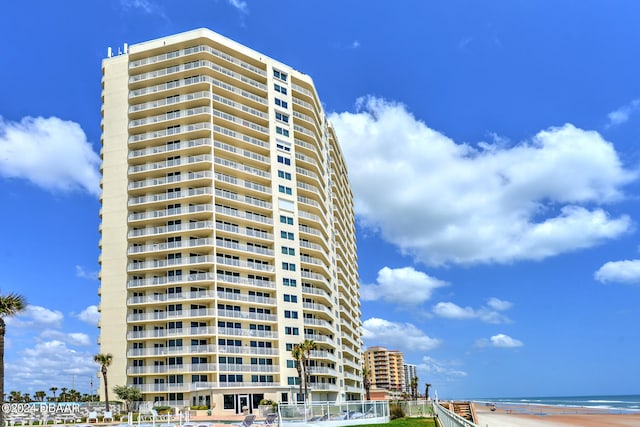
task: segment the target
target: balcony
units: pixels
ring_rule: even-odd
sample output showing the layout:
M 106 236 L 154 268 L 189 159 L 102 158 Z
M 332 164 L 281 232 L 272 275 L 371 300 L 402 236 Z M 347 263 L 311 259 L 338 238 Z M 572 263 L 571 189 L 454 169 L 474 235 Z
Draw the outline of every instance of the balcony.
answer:
M 219 336 L 249 337 L 253 338 L 272 339 L 278 339 L 278 333 L 273 331 L 268 331 L 251 329 L 241 328 L 218 328 Z
M 201 106 L 199 107 L 169 112 L 158 115 L 145 117 L 140 119 L 131 120 L 128 125 L 129 129 L 140 128 L 138 127 L 155 124 L 161 124 L 170 121 L 198 115 L 212 115 L 212 109 L 207 106 Z
M 135 113 L 171 105 L 173 105 L 191 101 L 204 100 L 209 100 L 211 94 L 207 91 L 200 91 L 198 92 L 190 93 L 174 97 L 164 98 L 138 104 L 132 105 L 129 108 L 129 113 Z
M 214 206 L 210 204 L 199 204 L 195 205 L 176 208 L 171 208 L 130 214 L 127 219 L 130 222 L 169 217 L 170 216 L 191 214 L 200 213 L 213 213 Z
M 184 337 L 195 336 L 211 336 L 215 335 L 216 329 L 215 327 L 208 326 L 206 327 L 180 328 L 147 330 L 139 331 L 129 331 L 126 336 L 128 340 L 158 338 Z
M 200 171 L 198 172 L 189 172 L 185 174 L 176 175 L 165 177 L 153 178 L 137 181 L 133 181 L 128 184 L 128 190 L 140 190 L 151 189 L 155 187 L 160 187 L 172 185 L 180 183 L 186 183 L 192 186 L 198 185 L 203 185 L 212 181 L 213 177 L 213 171 Z
M 272 218 L 250 212 L 238 210 L 234 208 L 216 205 L 215 213 L 237 219 L 255 222 L 266 225 L 271 225 L 273 222 Z M 274 251 L 269 251 L 265 250 L 265 252 L 257 252 L 258 253 L 262 253 L 266 255 L 272 255 Z M 235 249 L 246 250 L 254 252 L 253 250 L 249 249 L 236 247 Z
M 127 288 L 132 288 L 155 287 L 171 284 L 177 285 L 182 284 L 195 284 L 195 282 L 213 282 L 216 277 L 214 273 L 197 273 L 197 274 L 166 276 L 157 277 L 142 279 L 132 279 L 127 282 Z
M 209 69 L 230 78 L 234 79 L 237 83 L 241 83 L 262 91 L 266 91 L 268 87 L 264 84 L 213 62 L 206 60 L 196 60 L 193 61 L 161 69 L 135 75 L 129 77 L 129 83 L 134 84 L 143 82 L 165 76 L 171 76 L 187 72 L 194 69 L 203 68 Z
M 242 188 L 242 189 L 254 191 L 261 194 L 259 195 L 271 196 L 271 188 L 260 184 L 249 181 L 244 180 L 236 177 L 216 172 L 215 177 L 216 181 L 228 184 Z
M 217 281 L 232 284 L 238 284 L 268 289 L 276 289 L 276 285 L 275 282 L 268 280 L 261 280 L 253 279 L 230 275 L 222 274 L 217 274 L 216 277 Z
M 266 72 L 263 70 L 209 46 L 203 45 L 199 45 L 163 54 L 134 61 L 129 64 L 129 68 L 133 69 L 160 62 L 170 60 L 174 58 L 179 58 L 190 55 L 194 55 L 203 52 L 210 54 L 246 69 L 261 76 L 266 77 Z
M 232 145 L 227 144 L 219 141 L 214 141 L 214 147 L 220 150 L 226 151 L 227 153 L 231 153 L 237 156 L 240 156 L 252 161 L 260 163 L 263 165 L 270 165 L 269 157 L 258 154 L 248 150 L 244 150 Z M 218 127 L 217 125 L 213 127 Z
M 271 210 L 272 206 L 271 203 L 254 197 L 242 195 L 226 190 L 216 188 L 215 193 L 215 197 L 219 198 L 236 201 L 256 207 Z
M 136 254 L 153 253 L 166 251 L 180 249 L 194 248 L 207 246 L 208 247 L 212 247 L 215 242 L 213 238 L 199 238 L 195 239 L 183 240 L 178 241 L 157 243 L 135 246 L 130 246 L 128 249 L 128 254 Z
M 269 314 L 252 312 L 244 311 L 232 310 L 228 310 L 218 309 L 217 312 L 218 318 L 228 318 L 246 320 L 251 320 L 269 322 L 277 322 L 277 316 L 273 314 Z
M 173 201 L 179 199 L 189 198 L 201 196 L 212 196 L 213 192 L 212 187 L 202 187 L 198 188 L 194 188 L 186 190 L 177 191 L 153 194 L 144 196 L 133 197 L 128 200 L 128 206 L 137 206 L 154 203 Z
M 205 131 L 208 135 L 213 128 L 211 123 L 205 122 L 188 124 L 161 130 L 131 135 L 127 138 L 129 144 L 167 137 L 172 137 L 188 133 L 200 131 Z
M 207 84 L 211 88 L 215 86 L 242 97 L 248 101 L 252 101 L 258 104 L 267 106 L 267 99 L 252 93 L 228 84 L 209 76 L 200 75 L 200 76 L 189 77 L 181 80 L 167 82 L 130 91 L 129 98 L 132 99 L 144 97 L 156 94 L 160 96 L 167 96 L 160 92 L 164 92 L 200 84 Z
M 305 341 L 307 339 L 312 340 L 318 342 L 329 343 L 333 344 L 334 340 L 328 336 L 316 334 L 306 334 L 305 332 L 304 337 Z
M 173 152 L 192 148 L 203 147 L 213 147 L 213 140 L 209 138 L 201 138 L 199 139 L 184 141 L 137 150 L 133 150 L 129 152 L 128 157 L 130 159 Z
M 256 254 L 271 257 L 274 255 L 274 251 L 271 249 L 263 248 L 259 246 L 251 245 L 229 241 L 225 240 L 217 239 L 216 243 L 216 247 L 219 248 L 228 249 L 240 252 L 248 252 L 252 254 Z
M 215 363 L 198 363 L 194 364 L 185 364 L 163 365 L 141 366 L 130 366 L 126 368 L 127 375 L 154 374 L 179 373 L 204 372 L 212 372 L 218 370 L 218 365 Z
M 212 156 L 208 154 L 203 154 L 201 155 L 182 157 L 175 159 L 151 163 L 146 163 L 141 165 L 129 166 L 128 171 L 129 174 L 133 174 L 165 169 L 174 168 L 189 165 L 194 165 L 200 163 L 205 163 L 201 168 L 207 168 L 212 161 Z
M 271 241 L 273 238 L 273 234 L 251 228 L 240 227 L 240 226 L 221 223 L 222 222 L 216 222 L 216 230 L 228 233 L 245 237 L 250 237 L 262 239 Z
M 215 164 L 231 169 L 237 172 L 251 175 L 269 180 L 271 176 L 270 173 L 264 170 L 255 168 L 247 165 L 219 157 L 216 156 L 214 160 Z
M 267 373 L 277 373 L 280 371 L 278 365 L 269 365 L 247 364 L 219 364 L 219 372 L 234 372 Z
M 170 302 L 171 303 L 193 300 L 212 300 L 215 294 L 214 291 L 203 290 L 205 291 L 197 291 L 173 293 L 157 294 L 141 296 L 127 297 L 127 305 L 150 304 L 158 304 Z
M 203 317 L 213 317 L 217 313 L 215 309 L 200 308 L 202 309 L 181 310 L 163 311 L 156 311 L 149 313 L 135 313 L 127 315 L 127 322 L 136 322 L 153 321 L 166 320 L 185 319 Z
M 128 358 L 135 357 L 143 357 L 148 356 L 152 357 L 165 356 L 172 356 L 176 355 L 181 356 L 187 354 L 198 354 L 215 353 L 218 347 L 215 345 L 196 345 L 192 346 L 181 346 L 161 347 L 129 349 L 127 350 L 126 354 Z
M 152 236 L 159 236 L 164 234 L 175 233 L 186 231 L 206 230 L 205 231 L 213 230 L 214 226 L 213 221 L 197 221 L 195 222 L 183 223 L 174 225 L 142 228 L 142 229 L 131 230 L 127 233 L 129 238 Z
M 221 256 L 217 256 L 216 261 L 219 268 L 228 267 L 234 267 L 243 269 L 256 270 L 262 272 L 268 272 L 270 273 L 274 271 L 274 266 L 267 263 L 253 262 L 245 261 L 238 259 L 229 258 Z

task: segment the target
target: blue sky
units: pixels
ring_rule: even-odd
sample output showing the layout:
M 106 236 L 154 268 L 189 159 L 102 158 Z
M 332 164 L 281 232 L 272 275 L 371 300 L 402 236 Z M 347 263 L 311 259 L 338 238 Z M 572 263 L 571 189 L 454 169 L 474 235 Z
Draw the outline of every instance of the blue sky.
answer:
M 637 142 L 640 126 L 640 48 L 639 3 L 635 1 L 403 1 L 322 1 L 194 0 L 24 1 L 5 2 L 0 22 L 0 291 L 24 293 L 31 305 L 26 313 L 8 321 L 5 389 L 32 392 L 58 386 L 89 392 L 98 370 L 91 358 L 97 351 L 99 163 L 101 62 L 110 46 L 115 48 L 204 26 L 311 75 L 343 146 L 356 199 L 358 245 L 365 344 L 402 350 L 408 363 L 417 364 L 420 383 L 430 382 L 441 397 L 539 396 L 638 393 L 640 338 L 640 263 L 638 225 L 640 218 L 640 155 Z

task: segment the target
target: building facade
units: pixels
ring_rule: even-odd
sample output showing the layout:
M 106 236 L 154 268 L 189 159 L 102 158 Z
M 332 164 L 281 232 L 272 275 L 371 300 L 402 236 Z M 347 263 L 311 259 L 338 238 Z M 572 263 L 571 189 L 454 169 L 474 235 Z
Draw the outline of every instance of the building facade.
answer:
M 387 398 L 395 398 L 400 397 L 405 388 L 404 363 L 404 356 L 402 352 L 395 350 L 389 350 L 383 347 L 377 346 L 367 348 L 364 354 L 364 362 L 366 367 L 370 374 L 371 387 L 374 395 L 383 395 Z M 383 389 L 387 393 L 380 394 Z
M 134 385 L 142 391 L 144 400 L 179 407 L 204 404 L 218 414 L 253 412 L 262 398 L 288 403 L 299 399 L 299 378 L 290 349 L 307 339 L 317 346 L 310 354 L 310 390 L 313 401 L 339 401 L 363 398 L 361 323 L 353 200 L 345 163 L 338 141 L 309 76 L 204 28 L 127 47 L 102 61 L 101 220 L 100 350 L 114 356 L 109 371 L 109 385 Z
M 412 396 L 412 390 L 411 386 L 414 378 L 418 378 L 417 375 L 417 369 L 416 365 L 412 364 L 408 364 L 404 363 L 404 391 L 410 396 Z M 416 393 L 419 394 L 419 388 L 416 384 Z

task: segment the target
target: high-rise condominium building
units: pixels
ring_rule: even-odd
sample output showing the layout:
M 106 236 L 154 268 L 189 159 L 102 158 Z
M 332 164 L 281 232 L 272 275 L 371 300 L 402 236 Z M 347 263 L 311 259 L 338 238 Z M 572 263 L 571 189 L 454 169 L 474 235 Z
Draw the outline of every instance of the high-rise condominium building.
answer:
M 206 29 L 201 29 L 130 46 L 102 61 L 102 159 L 100 351 L 114 356 L 108 371 L 110 385 L 134 385 L 142 391 L 144 400 L 172 406 L 207 405 L 217 414 L 254 411 L 262 398 L 282 402 L 300 401 L 299 378 L 291 348 L 308 339 L 316 345 L 309 353 L 310 393 L 314 402 L 362 399 L 361 319 L 352 193 L 341 149 L 309 76 Z
M 408 364 L 404 363 L 404 391 L 411 396 L 413 392 L 412 387 L 412 382 L 419 377 L 417 377 L 417 366 L 413 364 Z M 419 387 L 417 383 L 414 385 L 416 386 L 415 390 L 417 395 L 419 392 Z
M 391 391 L 395 391 L 400 393 L 404 391 L 404 357 L 402 351 L 390 350 L 379 346 L 375 346 L 367 349 L 364 353 L 364 363 L 369 373 L 372 387 Z

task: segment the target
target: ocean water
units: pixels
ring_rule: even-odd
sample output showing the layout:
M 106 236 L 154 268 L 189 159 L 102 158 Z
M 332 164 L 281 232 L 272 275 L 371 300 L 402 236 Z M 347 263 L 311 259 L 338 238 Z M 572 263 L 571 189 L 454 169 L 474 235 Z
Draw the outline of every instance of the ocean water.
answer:
M 595 410 L 601 410 L 604 412 L 640 412 L 640 395 L 602 395 L 598 396 L 575 396 L 553 397 L 523 397 L 511 398 L 507 397 L 503 398 L 472 399 L 477 402 L 497 404 L 495 406 L 522 405 L 546 405 L 570 408 L 591 408 Z

